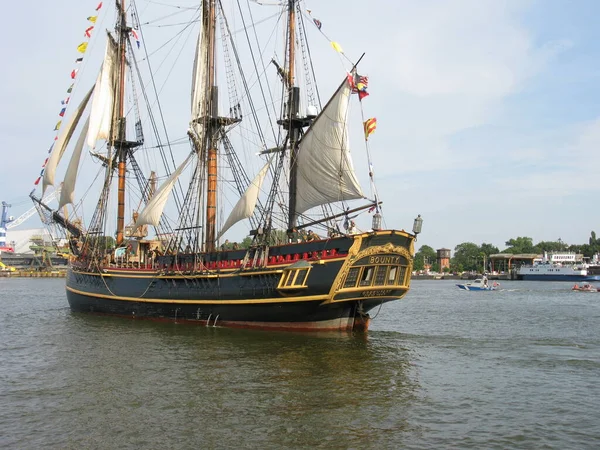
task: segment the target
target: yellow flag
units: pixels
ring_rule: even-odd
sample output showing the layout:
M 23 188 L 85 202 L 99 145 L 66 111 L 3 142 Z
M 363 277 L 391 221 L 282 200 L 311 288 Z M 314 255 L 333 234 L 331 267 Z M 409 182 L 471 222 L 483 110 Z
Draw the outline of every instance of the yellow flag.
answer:
M 369 139 L 367 138 L 376 130 L 377 124 L 377 119 L 375 118 L 369 118 L 371 119 L 367 119 L 364 123 L 364 127 L 365 139 Z
M 96 22 L 98 16 L 91 16 L 87 18 L 87 20 L 93 23 L 97 23 Z
M 88 43 L 86 42 L 82 43 L 77 47 L 77 50 L 81 53 L 85 53 L 86 49 L 87 49 Z
M 342 47 L 336 42 L 332 41 L 331 44 L 331 45 L 333 48 L 335 50 L 340 53 L 344 53 Z

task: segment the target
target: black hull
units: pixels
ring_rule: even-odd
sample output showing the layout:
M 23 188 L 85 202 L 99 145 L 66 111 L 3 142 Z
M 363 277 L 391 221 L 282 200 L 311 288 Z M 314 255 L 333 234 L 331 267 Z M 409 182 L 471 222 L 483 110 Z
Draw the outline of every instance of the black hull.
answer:
M 175 271 L 163 266 L 160 270 L 129 269 L 105 267 L 101 273 L 71 267 L 67 275 L 67 296 L 72 311 L 113 315 L 134 318 L 188 322 L 210 325 L 271 329 L 312 330 L 365 330 L 369 322 L 368 311 L 388 301 L 399 299 L 408 291 L 412 266 L 412 236 L 399 232 L 388 232 L 380 244 L 378 234 L 362 235 L 272 248 L 267 266 L 251 269 L 235 267 L 238 255 L 233 252 L 222 252 L 228 259 L 220 261 L 216 270 L 182 272 L 179 265 Z M 369 271 L 372 279 L 365 281 Z

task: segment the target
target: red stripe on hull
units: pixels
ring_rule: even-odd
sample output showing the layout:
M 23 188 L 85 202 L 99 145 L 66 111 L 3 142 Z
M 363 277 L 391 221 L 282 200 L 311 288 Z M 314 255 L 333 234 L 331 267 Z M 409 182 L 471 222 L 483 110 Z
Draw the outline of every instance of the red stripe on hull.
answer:
M 222 327 L 244 329 L 283 331 L 317 332 L 322 331 L 350 331 L 367 332 L 370 324 L 370 317 L 351 317 L 314 322 L 260 322 L 232 321 L 206 320 L 199 320 L 181 319 L 162 317 L 151 317 L 119 314 L 96 312 L 75 312 L 77 313 L 137 320 L 145 320 L 154 322 L 169 323 L 182 323 L 210 327 Z

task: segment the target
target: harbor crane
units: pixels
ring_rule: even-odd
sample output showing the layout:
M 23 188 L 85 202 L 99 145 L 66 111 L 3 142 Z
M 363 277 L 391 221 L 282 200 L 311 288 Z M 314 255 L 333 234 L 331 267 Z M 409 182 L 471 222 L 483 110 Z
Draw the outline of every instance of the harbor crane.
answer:
M 3 200 L 2 205 L 2 211 L 0 217 L 0 250 L 7 249 L 6 244 L 6 231 L 23 223 L 36 213 L 36 207 L 31 208 L 16 219 L 12 216 L 8 216 L 8 209 L 12 206 Z M 60 192 L 60 187 L 47 195 L 43 200 L 46 204 L 55 199 Z

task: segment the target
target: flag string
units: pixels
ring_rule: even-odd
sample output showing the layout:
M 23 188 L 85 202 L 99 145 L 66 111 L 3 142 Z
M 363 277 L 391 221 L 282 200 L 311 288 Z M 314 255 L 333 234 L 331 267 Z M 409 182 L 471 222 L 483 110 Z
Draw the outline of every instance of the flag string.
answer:
M 77 66 L 83 62 L 85 52 L 87 51 L 88 45 L 98 17 L 99 12 L 103 5 L 102 1 L 95 7 L 95 15 L 89 16 L 87 18 L 88 25 L 86 27 L 84 34 L 84 41 L 77 46 L 77 52 L 82 55 L 78 57 L 75 60 L 76 67 L 71 70 L 70 77 L 71 81 L 69 86 L 66 91 L 66 95 L 62 99 L 60 103 L 61 106 L 58 115 L 60 118 L 53 129 L 56 133 L 51 145 L 47 152 L 48 155 L 52 153 L 55 144 L 59 137 L 60 130 L 62 123 L 62 119 L 65 115 L 68 109 L 71 94 L 74 88 L 79 70 Z M 47 156 L 42 165 L 39 175 L 35 181 L 33 186 L 38 186 L 43 176 L 49 156 Z

